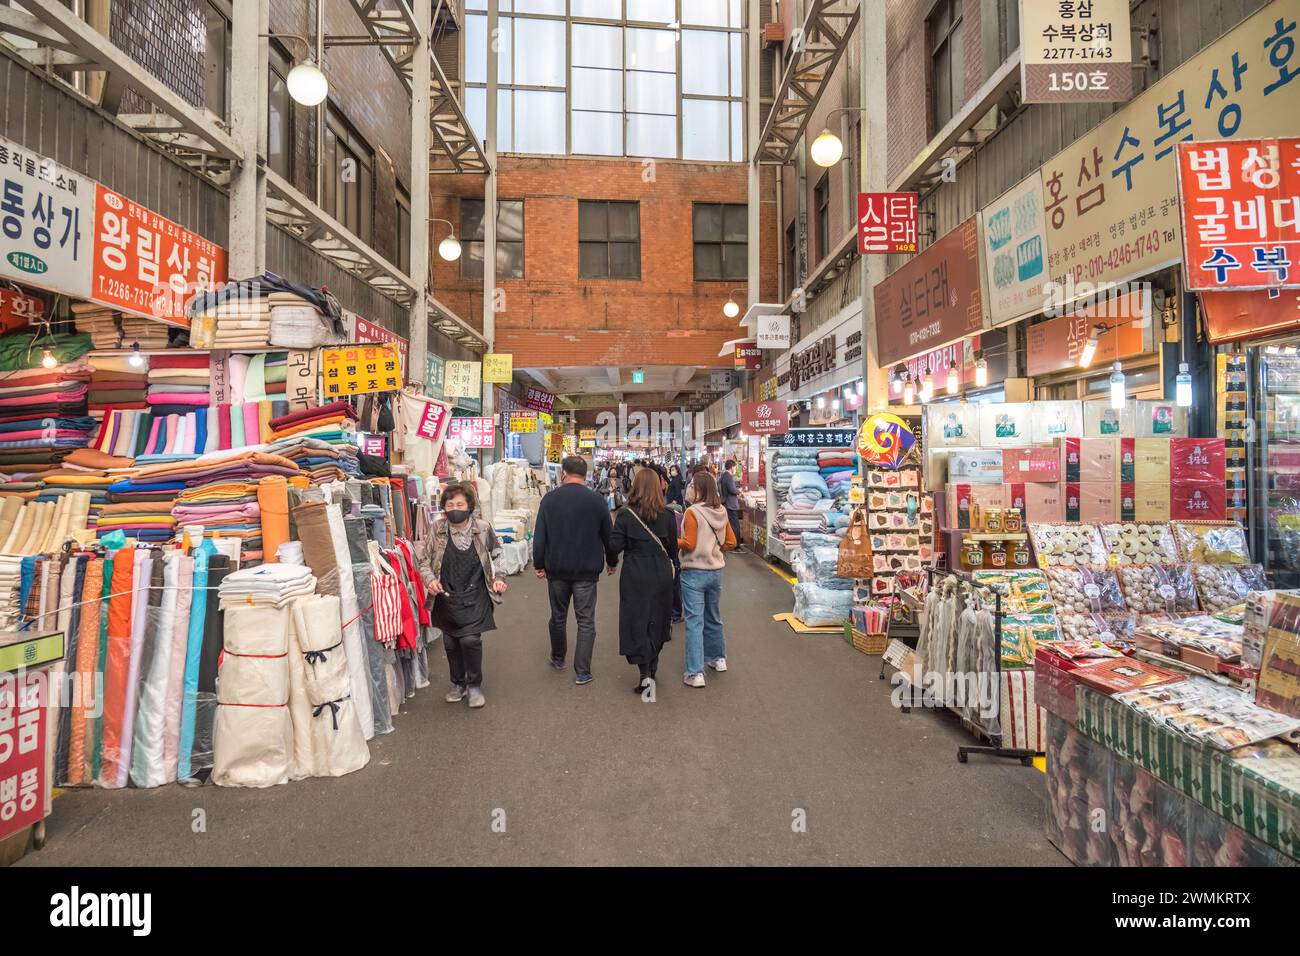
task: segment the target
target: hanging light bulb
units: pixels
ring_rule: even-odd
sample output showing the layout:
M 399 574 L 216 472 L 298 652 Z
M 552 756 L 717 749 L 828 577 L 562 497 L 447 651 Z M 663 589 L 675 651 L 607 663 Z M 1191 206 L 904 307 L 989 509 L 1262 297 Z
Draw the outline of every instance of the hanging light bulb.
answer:
M 145 359 L 140 350 L 140 344 L 137 342 L 132 344 L 132 351 L 128 358 L 128 364 L 136 368 L 141 367 L 145 365 Z
M 926 375 L 922 381 L 920 393 L 922 402 L 928 402 L 934 394 L 935 385 L 933 375 L 931 370 L 927 368 Z
M 896 368 L 891 371 L 890 384 L 891 392 L 896 395 L 902 392 L 903 386 L 903 378 Z
M 49 369 L 53 369 L 58 365 L 58 361 L 50 349 L 46 348 L 42 350 L 42 356 L 41 363 L 44 368 Z
M 949 366 L 947 373 L 946 386 L 948 394 L 956 394 L 959 388 L 960 383 L 958 374 L 955 366 Z
M 1126 381 L 1121 362 L 1117 361 L 1113 364 L 1110 379 L 1110 407 L 1115 410 L 1123 410 L 1126 400 Z
M 905 405 L 913 405 L 915 397 L 915 386 L 910 376 L 904 382 L 902 391 L 903 401 Z
M 1180 362 L 1178 373 L 1175 378 L 1176 406 L 1181 407 L 1191 407 L 1193 403 L 1193 386 L 1188 363 Z
M 982 388 L 988 385 L 988 364 L 983 355 L 982 351 L 975 352 L 975 387 Z
M 826 168 L 833 166 L 842 158 L 844 151 L 844 146 L 839 137 L 825 128 L 814 140 L 810 149 L 811 158 L 819 166 Z
M 819 395 L 817 399 L 817 410 L 824 410 L 826 406 L 826 400 L 824 395 Z
M 286 79 L 286 86 L 292 99 L 303 106 L 312 107 L 321 103 L 328 96 L 329 87 L 328 80 L 316 64 L 310 59 L 304 59 L 291 69 Z
M 1080 354 L 1078 365 L 1081 368 L 1088 368 L 1092 362 L 1099 344 L 1099 332 L 1104 331 L 1101 326 L 1093 326 L 1089 336 Z
M 856 392 L 859 397 L 864 396 L 865 392 L 865 380 L 859 379 L 856 385 Z

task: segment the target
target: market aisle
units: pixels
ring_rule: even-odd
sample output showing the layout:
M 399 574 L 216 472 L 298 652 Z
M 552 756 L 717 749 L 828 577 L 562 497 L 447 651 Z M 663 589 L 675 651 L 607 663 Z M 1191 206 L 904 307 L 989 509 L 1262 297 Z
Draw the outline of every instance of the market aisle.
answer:
M 69 791 L 55 802 L 46 849 L 26 856 L 21 865 L 260 864 L 787 864 L 1066 865 L 1042 833 L 1043 775 L 1018 763 L 975 759 L 958 766 L 954 747 L 970 738 L 941 714 L 900 714 L 889 704 L 889 688 L 875 681 L 879 659 L 864 657 L 835 636 L 799 637 L 769 619 L 790 606 L 789 587 L 753 556 L 732 558 L 726 573 L 723 606 L 732 670 L 697 691 L 680 684 L 681 626 L 665 652 L 659 703 L 644 705 L 632 693 L 634 670 L 617 656 L 617 581 L 606 578 L 601 585 L 595 683 L 582 688 L 546 665 L 546 587 L 530 574 L 513 578 L 498 631 L 486 640 L 486 708 L 478 712 L 442 701 L 447 666 L 439 645 L 432 659 L 436 685 L 420 693 L 398 719 L 396 732 L 373 741 L 370 766 L 341 779 L 314 779 L 265 790 L 165 787 L 155 791 Z M 806 810 L 807 833 L 792 833 L 792 813 Z M 206 815 L 207 833 L 193 833 L 191 820 L 200 808 Z M 504 810 L 505 833 L 493 832 L 494 811 Z

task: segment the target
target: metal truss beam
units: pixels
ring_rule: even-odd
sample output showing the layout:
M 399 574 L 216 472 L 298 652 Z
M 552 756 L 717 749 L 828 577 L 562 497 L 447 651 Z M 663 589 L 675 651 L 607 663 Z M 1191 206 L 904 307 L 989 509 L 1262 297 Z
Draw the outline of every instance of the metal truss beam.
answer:
M 798 46 L 785 71 L 756 148 L 755 162 L 783 165 L 792 162 L 798 145 L 836 67 L 843 56 L 860 17 L 859 0 L 814 0 L 797 40 Z M 872 26 L 883 30 L 884 24 Z
M 487 157 L 456 96 L 456 92 L 430 47 L 431 71 L 430 96 L 430 120 L 432 133 L 430 173 L 488 173 Z M 419 25 L 406 0 L 366 0 L 348 0 L 371 38 L 375 42 L 409 93 L 412 87 L 412 50 L 418 29 L 430 30 L 432 25 Z

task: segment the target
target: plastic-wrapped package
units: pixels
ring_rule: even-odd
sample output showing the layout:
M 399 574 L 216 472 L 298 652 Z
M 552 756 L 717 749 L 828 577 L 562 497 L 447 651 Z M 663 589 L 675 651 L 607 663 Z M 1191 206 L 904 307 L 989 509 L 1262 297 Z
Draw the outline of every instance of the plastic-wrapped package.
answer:
M 1217 524 L 1206 524 L 1190 522 L 1174 522 L 1171 526 L 1182 561 L 1199 564 L 1246 564 L 1250 561 L 1249 550 L 1244 529 L 1239 523 Z
M 852 605 L 852 591 L 826 588 L 818 584 L 802 582 L 794 585 L 794 616 L 806 626 L 834 626 L 843 625 L 849 618 Z
M 1250 592 L 1268 589 L 1266 576 L 1261 565 L 1193 564 L 1197 590 L 1202 608 L 1209 612 L 1218 612 L 1244 603 Z
M 1006 571 L 976 571 L 972 576 L 975 583 L 1002 593 L 1002 608 L 1003 612 L 1050 613 L 1055 609 L 1048 582 L 1041 571 L 1030 569 Z
M 1059 640 L 1061 636 L 1056 616 L 1051 614 L 1004 614 L 1002 624 L 1001 656 L 1003 668 L 1032 668 L 1037 644 Z
M 1120 565 L 1116 570 L 1128 609 L 1138 614 L 1165 612 L 1192 612 L 1198 609 L 1196 581 L 1190 565 L 1167 566 L 1134 564 L 1136 565 Z
M 1163 523 L 1112 523 L 1100 525 L 1100 531 L 1106 548 L 1110 555 L 1116 555 L 1120 564 L 1177 564 L 1177 552 L 1173 536 L 1168 525 Z
M 1070 614 L 1077 615 L 1124 611 L 1126 607 L 1116 572 L 1100 568 L 1074 568 L 1052 567 L 1045 571 L 1057 612 L 1063 615 Z
M 1085 524 L 1045 524 L 1035 523 L 1030 525 L 1030 530 L 1038 557 L 1048 566 L 1070 566 L 1074 565 L 1103 566 L 1107 563 L 1106 547 L 1096 526 Z
M 1072 641 L 1100 641 L 1108 643 L 1131 642 L 1136 629 L 1136 615 L 1123 613 L 1100 614 L 1090 613 L 1062 613 L 1059 617 L 1062 639 Z

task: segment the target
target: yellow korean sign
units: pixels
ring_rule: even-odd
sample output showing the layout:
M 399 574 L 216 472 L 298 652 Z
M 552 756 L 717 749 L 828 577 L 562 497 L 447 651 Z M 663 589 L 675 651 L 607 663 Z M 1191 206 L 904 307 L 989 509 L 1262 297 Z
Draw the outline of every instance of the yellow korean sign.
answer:
M 511 413 L 509 416 L 509 424 L 508 431 L 512 433 L 536 433 L 538 430 L 538 419 L 535 413 Z
M 477 399 L 481 397 L 481 363 L 465 361 L 446 361 L 444 371 L 444 398 L 464 397 Z
M 402 388 L 402 375 L 400 357 L 397 347 L 392 345 L 364 344 L 321 349 L 321 365 L 325 396 L 333 398 L 349 395 L 398 390 Z
M 513 358 L 512 353 L 488 353 L 483 356 L 483 381 L 487 383 L 500 384 L 510 384 L 513 377 Z
M 1300 115 L 1300 56 L 1294 56 L 1294 23 L 1300 15 L 1300 0 L 1277 0 L 1159 80 L 1152 87 L 1045 164 L 1042 171 L 1050 279 L 1064 286 L 1063 305 L 1091 290 L 1070 291 L 1080 283 L 1121 282 L 1144 276 L 1181 261 L 1183 255 L 1176 173 L 1178 143 L 1185 140 L 1209 140 L 1277 135 L 1279 118 Z

